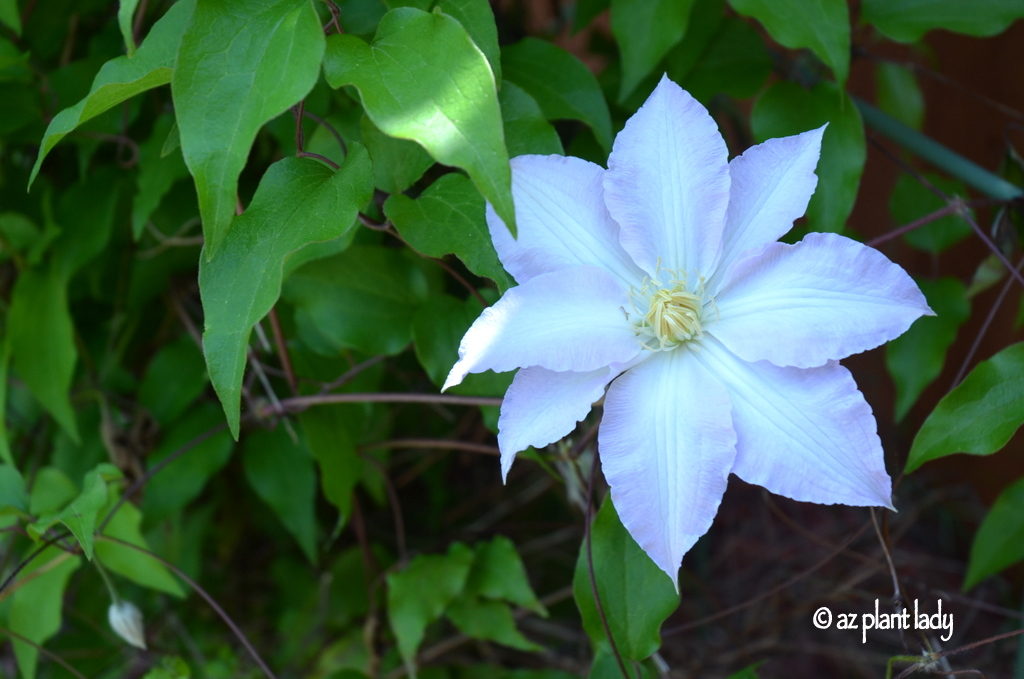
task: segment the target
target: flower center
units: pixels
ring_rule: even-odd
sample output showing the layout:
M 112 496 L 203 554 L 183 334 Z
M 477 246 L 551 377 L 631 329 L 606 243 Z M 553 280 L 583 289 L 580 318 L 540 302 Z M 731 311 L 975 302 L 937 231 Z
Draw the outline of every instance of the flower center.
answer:
M 633 321 L 635 330 L 644 348 L 654 351 L 668 350 L 701 336 L 702 332 L 703 292 L 703 281 L 691 292 L 684 279 L 674 277 L 666 283 L 646 278 L 640 288 L 632 290 L 633 314 L 626 313 Z

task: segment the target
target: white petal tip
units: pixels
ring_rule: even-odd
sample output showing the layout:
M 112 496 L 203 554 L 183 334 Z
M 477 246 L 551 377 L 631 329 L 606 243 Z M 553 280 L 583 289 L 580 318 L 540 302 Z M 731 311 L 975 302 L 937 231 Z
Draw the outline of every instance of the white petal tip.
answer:
M 442 394 L 452 387 L 459 386 L 469 372 L 462 369 L 458 363 L 452 369 L 446 379 L 441 389 Z

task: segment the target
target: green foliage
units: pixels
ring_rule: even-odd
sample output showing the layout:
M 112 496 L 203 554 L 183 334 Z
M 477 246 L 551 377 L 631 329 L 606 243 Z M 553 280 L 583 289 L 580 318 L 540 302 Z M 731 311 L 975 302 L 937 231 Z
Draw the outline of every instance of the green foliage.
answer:
M 522 88 L 533 97 L 549 120 L 566 119 L 578 120 L 590 126 L 597 141 L 606 152 L 611 150 L 612 128 L 608 105 L 592 72 L 574 56 L 553 44 L 533 38 L 527 38 L 518 43 L 502 49 L 502 61 L 504 77 Z
M 513 373 L 472 375 L 444 396 L 438 393 L 472 322 L 513 285 L 490 241 L 488 210 L 514 228 L 509 157 L 568 153 L 606 167 L 614 136 L 665 72 L 707 107 L 735 156 L 754 142 L 827 124 L 815 196 L 797 230 L 843 231 L 866 239 L 919 220 L 928 222 L 881 248 L 916 278 L 938 316 L 922 319 L 885 350 L 890 381 L 852 367 L 875 413 L 893 402 L 899 429 L 878 418 L 887 453 L 916 434 L 907 469 L 956 452 L 988 454 L 1004 446 L 1024 419 L 1021 344 L 1003 349 L 944 397 L 941 389 L 970 346 L 1006 346 L 1002 311 L 977 334 L 1008 269 L 974 242 L 971 217 L 1012 262 L 1020 256 L 1019 217 L 1012 202 L 978 203 L 971 191 L 1002 198 L 1019 194 L 1021 158 L 1010 147 L 1003 175 L 972 165 L 926 135 L 940 129 L 966 87 L 1009 106 L 982 82 L 952 84 L 944 41 L 896 50 L 890 41 L 919 42 L 933 28 L 982 37 L 1004 30 L 1024 9 L 1010 0 L 865 0 L 850 11 L 842 0 L 579 0 L 550 13 L 540 5 L 479 0 L 122 0 L 0 0 L 0 552 L 0 626 L 11 631 L 0 666 L 23 677 L 138 675 L 153 679 L 255 677 L 260 670 L 209 603 L 225 614 L 277 676 L 354 679 L 416 673 L 423 679 L 620 679 L 620 660 L 635 679 L 684 674 L 752 679 L 762 659 L 784 673 L 791 658 L 760 638 L 740 650 L 732 640 L 768 629 L 794 643 L 821 642 L 802 615 L 765 619 L 785 597 L 762 603 L 756 593 L 790 576 L 772 571 L 752 580 L 732 557 L 782 553 L 790 533 L 781 526 L 766 543 L 751 526 L 772 520 L 760 506 L 721 505 L 745 523 L 721 522 L 730 551 L 710 559 L 700 546 L 684 560 L 683 597 L 634 543 L 606 501 L 591 525 L 593 568 L 609 640 L 593 592 L 585 546 L 573 559 L 586 501 L 580 463 L 598 452 L 591 438 L 600 406 L 571 439 L 526 453 L 503 487 L 497 461 L 498 406 Z M 1022 560 L 1022 481 L 1005 489 L 961 556 L 968 588 Z M 930 511 L 908 511 L 891 520 L 922 552 L 935 538 L 950 564 L 972 529 L 949 511 L 936 531 Z M 854 209 L 865 164 L 865 135 L 863 122 L 906 148 L 874 156 L 861 201 L 888 207 L 891 219 L 868 225 Z M 144 611 L 149 652 L 131 650 L 108 627 L 107 608 L 121 597 Z M 818 673 L 870 675 L 875 656 L 846 654 Z M 923 474 L 897 488 L 894 503 L 903 508 L 941 483 Z M 1020 604 L 1010 586 L 976 593 L 1003 608 Z M 905 169 L 886 195 L 889 156 Z M 702 619 L 698 636 L 661 636 Z M 750 611 L 717 615 L 742 599 Z
M 505 147 L 494 75 L 483 55 L 459 22 L 444 14 L 431 14 L 412 8 L 400 8 L 391 11 L 382 19 L 372 46 L 352 36 L 337 36 L 330 39 L 324 65 L 327 81 L 336 88 L 351 84 L 358 89 L 367 113 L 377 127 L 391 136 L 415 141 L 424 147 L 437 162 L 465 169 L 483 196 L 494 205 L 498 214 L 514 230 L 508 155 Z
M 35 576 L 14 592 L 7 616 L 7 624 L 11 630 L 34 644 L 41 644 L 57 633 L 61 625 L 61 615 L 64 593 L 70 578 L 81 564 L 81 559 L 50 546 L 25 565 L 26 572 Z M 35 679 L 39 652 L 36 647 L 19 639 L 13 639 L 12 644 L 20 673 L 24 679 Z
M 197 0 L 193 16 L 181 39 L 171 83 L 182 153 L 196 184 L 208 258 L 214 256 L 226 235 L 237 204 L 237 182 L 259 128 L 303 98 L 317 81 L 325 43 L 319 18 L 308 0 Z
M 999 496 L 976 533 L 971 548 L 967 571 L 963 586 L 965 590 L 970 589 L 984 579 L 1014 564 L 1024 561 L 1024 477 L 1007 487 Z
M 510 286 L 511 280 L 500 265 L 493 247 L 484 217 L 484 201 L 472 188 L 467 179 L 462 175 L 451 173 L 440 178 L 415 199 L 399 194 L 392 195 L 384 205 L 385 212 L 405 241 L 416 251 L 431 257 L 441 257 L 447 254 L 454 254 L 475 274 L 493 279 L 502 290 Z
M 49 123 L 29 179 L 29 185 L 33 183 L 43 161 L 51 149 L 69 133 L 87 121 L 147 90 L 169 83 L 176 61 L 176 54 L 182 33 L 192 11 L 193 0 L 184 0 L 175 4 L 160 21 L 155 24 L 138 50 L 133 54 L 111 60 L 100 69 L 92 83 L 88 95 L 72 107 L 60 112 Z
M 844 85 L 849 72 L 850 26 L 847 4 L 844 0 L 729 0 L 731 6 L 739 13 L 757 19 L 777 42 L 789 48 L 808 48 L 832 70 L 840 87 Z
M 670 49 L 681 41 L 686 32 L 690 12 L 696 0 L 611 0 L 611 26 L 622 55 L 622 78 L 619 90 L 619 101 L 626 99 L 646 76 L 650 74 Z
M 818 186 L 807 209 L 808 230 L 842 232 L 856 198 L 866 157 L 864 129 L 857 109 L 847 95 L 830 83 L 821 83 L 809 91 L 793 83 L 784 81 L 771 86 L 756 102 L 751 121 L 752 128 L 758 140 L 794 134 L 828 123 L 822 144 L 821 157 L 817 166 Z
M 902 420 L 923 392 L 941 373 L 949 347 L 953 344 L 959 329 L 969 316 L 970 308 L 964 285 L 954 278 L 945 278 L 933 281 L 927 280 L 917 281 L 936 315 L 919 319 L 905 334 L 889 343 L 886 348 L 886 365 L 896 387 L 895 420 Z
M 341 238 L 352 226 L 359 208 L 368 201 L 371 193 L 369 160 L 361 147 L 353 146 L 342 168 L 336 173 L 313 159 L 286 158 L 272 165 L 264 176 L 248 210 L 236 220 L 216 255 L 205 257 L 200 265 L 199 281 L 205 315 L 203 346 L 211 381 L 222 401 L 232 433 L 237 438 L 239 431 L 239 405 L 247 346 L 252 328 L 273 307 L 280 293 L 285 262 L 292 253 L 311 243 Z
M 943 398 L 925 421 L 913 442 L 905 468 L 905 472 L 912 472 L 926 462 L 958 453 L 977 455 L 989 455 L 1001 449 L 1024 422 L 1024 343 L 1016 343 L 977 365 L 966 378 Z
M 1024 7 L 1016 0 L 977 0 L 967 3 L 956 0 L 864 0 L 862 7 L 862 20 L 873 25 L 889 38 L 901 42 L 917 42 L 930 30 L 941 29 L 974 36 L 990 36 L 1005 30 L 1014 20 L 1024 17 Z
M 643 661 L 661 646 L 660 629 L 663 622 L 679 605 L 679 596 L 672 583 L 641 549 L 623 527 L 609 497 L 603 502 L 591 525 L 590 546 L 594 577 L 591 581 L 586 540 L 581 547 L 573 580 L 573 593 L 586 630 L 596 648 L 608 641 L 594 595 L 595 585 L 609 630 L 622 656 L 630 661 Z
M 913 177 L 902 175 L 898 180 L 890 197 L 889 208 L 894 222 L 898 225 L 908 224 L 946 207 L 947 202 Z M 971 228 L 961 215 L 951 214 L 927 223 L 907 233 L 904 237 L 907 242 L 917 248 L 928 252 L 939 253 L 949 249 L 966 238 L 971 232 Z M 968 193 L 962 183 L 933 173 L 926 173 L 922 176 L 932 187 L 950 196 L 964 196 Z

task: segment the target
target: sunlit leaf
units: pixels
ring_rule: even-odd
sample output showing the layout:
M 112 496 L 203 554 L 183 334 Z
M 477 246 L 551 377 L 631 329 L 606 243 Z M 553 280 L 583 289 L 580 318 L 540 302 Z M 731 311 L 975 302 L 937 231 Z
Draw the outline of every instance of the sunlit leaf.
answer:
M 172 79 L 172 92 L 183 157 L 195 181 L 206 244 L 205 257 L 213 257 L 227 233 L 236 206 L 237 182 L 259 128 L 303 98 L 317 81 L 324 50 L 324 34 L 317 14 L 310 0 L 197 0 L 193 17 L 182 38 Z
M 412 8 L 399 8 L 388 13 L 381 21 L 373 43 L 369 45 L 354 36 L 330 36 L 323 69 L 328 82 L 334 88 L 352 84 L 359 92 L 366 111 L 377 127 L 389 135 L 418 142 L 440 163 L 464 169 L 482 194 L 509 225 L 514 227 L 509 168 L 494 77 L 483 55 L 458 21 L 444 14 L 431 14 Z

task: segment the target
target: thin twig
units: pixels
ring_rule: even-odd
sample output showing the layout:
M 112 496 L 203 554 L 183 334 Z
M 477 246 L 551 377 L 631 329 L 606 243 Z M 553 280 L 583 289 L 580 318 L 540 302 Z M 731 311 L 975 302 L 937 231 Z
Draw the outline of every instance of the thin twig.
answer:
M 952 387 L 958 386 L 966 374 L 969 367 L 981 344 L 983 338 L 987 332 L 1011 288 L 1013 284 L 1013 278 L 1008 278 L 1004 283 L 997 297 L 976 334 L 968 351 L 952 383 Z M 1020 272 L 1024 267 L 1024 256 L 1014 270 Z
M 957 213 L 959 209 L 959 204 L 952 202 L 943 207 L 916 220 L 869 240 L 866 244 L 871 247 L 876 247 L 880 244 L 899 237 L 946 216 Z
M 371 402 L 440 404 L 470 406 L 500 406 L 503 399 L 495 397 L 462 396 L 443 394 L 389 393 L 343 393 L 341 394 L 325 394 L 294 397 L 282 400 L 280 404 L 287 412 L 299 412 L 313 406 L 335 403 L 366 403 Z
M 393 449 L 397 448 L 414 449 L 451 450 L 475 453 L 493 456 L 501 455 L 497 447 L 486 445 L 454 440 L 421 438 L 402 438 L 400 439 L 392 439 L 361 445 L 360 450 Z
M 97 535 L 95 539 L 118 544 L 148 556 L 163 565 L 170 570 L 203 598 L 224 622 L 243 646 L 263 673 L 269 679 L 277 679 L 273 673 L 239 627 L 220 605 L 197 583 L 175 565 L 147 549 L 126 541 L 106 535 Z
M 340 165 L 326 156 L 316 153 L 305 151 L 300 151 L 296 153 L 296 157 L 302 157 L 316 159 L 331 167 L 332 169 L 336 170 L 340 169 Z
M 80 679 L 87 679 L 84 675 L 77 670 L 58 655 L 32 640 L 8 628 L 0 627 L 0 634 L 4 634 L 9 636 L 33 647 L 40 653 L 58 664 L 70 673 Z
M 298 395 L 298 389 L 297 382 L 288 350 L 283 333 L 278 315 L 275 307 L 270 310 L 268 315 L 274 340 L 281 365 L 284 372 L 286 380 L 293 395 Z

